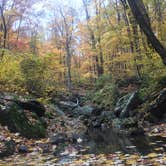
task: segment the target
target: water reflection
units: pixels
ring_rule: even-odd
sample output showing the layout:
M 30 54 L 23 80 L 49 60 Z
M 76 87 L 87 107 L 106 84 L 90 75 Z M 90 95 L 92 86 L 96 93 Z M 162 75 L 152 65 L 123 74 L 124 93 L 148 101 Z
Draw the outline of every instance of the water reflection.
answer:
M 84 146 L 88 146 L 88 151 L 87 149 L 86 153 L 99 154 L 103 153 L 105 154 L 114 153 L 119 151 L 124 153 L 126 154 L 139 153 L 145 155 L 152 152 L 156 151 L 159 153 L 166 151 L 166 148 L 164 143 L 166 143 L 166 138 L 158 137 L 150 137 L 142 135 L 133 137 L 128 137 L 124 135 L 120 135 L 115 132 L 111 129 L 108 129 L 103 131 L 101 130 L 92 130 L 88 132 L 88 142 L 84 144 Z

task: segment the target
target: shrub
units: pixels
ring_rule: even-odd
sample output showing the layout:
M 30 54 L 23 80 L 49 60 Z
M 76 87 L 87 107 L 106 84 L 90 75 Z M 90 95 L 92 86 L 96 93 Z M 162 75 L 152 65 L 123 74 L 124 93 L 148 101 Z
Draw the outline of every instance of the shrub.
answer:
M 96 89 L 92 96 L 93 96 L 92 98 L 93 102 L 99 106 L 100 107 L 106 109 L 112 109 L 114 106 L 116 102 L 118 95 L 119 95 L 117 86 L 115 84 L 110 75 L 105 75 L 101 77 L 97 80 L 95 88 Z
M 93 102 L 94 102 L 99 106 L 102 108 L 108 109 L 112 109 L 114 106 L 116 102 L 118 95 L 118 91 L 116 86 L 112 84 L 113 85 L 108 84 L 110 85 L 106 85 L 100 90 L 95 93 L 94 92 Z
M 141 84 L 141 80 L 136 76 L 132 76 L 132 77 L 123 78 L 121 79 L 117 79 L 117 81 L 116 81 L 118 85 L 118 87 L 126 87 L 130 85 L 130 84 L 138 86 Z
M 20 70 L 20 65 L 19 67 L 20 59 L 23 57 L 12 56 L 9 54 L 4 56 L 3 60 L 0 61 L 0 88 L 2 91 L 21 92 L 25 90 L 23 87 L 23 79 L 22 74 Z
M 109 84 L 113 82 L 112 76 L 110 75 L 104 75 L 100 77 L 99 77 L 96 82 L 95 85 L 95 89 L 97 90 L 101 89 L 107 84 Z
M 29 92 L 38 96 L 42 96 L 45 91 L 46 87 L 46 85 L 44 83 L 44 72 L 46 67 L 45 66 L 43 62 L 37 58 L 26 58 L 22 60 L 20 64 L 22 75 L 23 73 L 23 79 L 24 77 L 26 87 L 28 91 Z

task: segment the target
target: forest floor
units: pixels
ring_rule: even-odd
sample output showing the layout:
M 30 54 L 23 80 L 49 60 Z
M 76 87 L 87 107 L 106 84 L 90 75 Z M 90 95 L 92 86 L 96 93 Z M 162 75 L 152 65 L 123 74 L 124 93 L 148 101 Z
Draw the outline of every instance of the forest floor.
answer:
M 137 152 L 128 154 L 121 151 L 117 151 L 113 153 L 108 153 L 106 154 L 102 152 L 98 154 L 88 153 L 84 153 L 87 147 L 81 145 L 81 141 L 76 144 L 67 144 L 63 151 L 59 152 L 59 154 L 55 156 L 55 152 L 59 147 L 50 143 L 50 136 L 57 132 L 72 133 L 77 133 L 86 129 L 78 119 L 73 119 L 65 116 L 63 117 L 55 117 L 54 119 L 48 120 L 49 125 L 48 130 L 48 134 L 47 138 L 43 139 L 27 139 L 20 136 L 19 133 L 12 133 L 5 127 L 0 126 L 0 140 L 15 140 L 17 149 L 14 155 L 5 158 L 0 161 L 0 166 L 20 166 L 24 165 L 29 166 L 50 166 L 54 165 L 77 166 L 84 166 L 95 165 L 99 166 L 104 165 L 108 166 L 112 165 L 116 166 L 137 165 L 141 166 L 142 165 L 146 165 L 152 166 L 150 165 L 162 166 L 166 165 L 166 154 L 164 149 L 166 146 L 163 141 L 162 146 L 155 149 L 155 151 L 147 154 L 142 154 Z M 151 136 L 159 136 L 165 139 L 166 135 L 166 123 L 156 125 L 145 129 L 147 135 Z M 20 153 L 19 148 L 23 144 L 27 149 L 27 153 Z M 134 146 L 128 148 L 135 148 Z

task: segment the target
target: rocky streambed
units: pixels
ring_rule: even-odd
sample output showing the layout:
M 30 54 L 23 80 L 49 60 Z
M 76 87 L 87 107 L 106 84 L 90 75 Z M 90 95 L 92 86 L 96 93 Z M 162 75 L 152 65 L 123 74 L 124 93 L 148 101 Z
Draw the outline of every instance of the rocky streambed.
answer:
M 62 100 L 43 107 L 40 102 L 29 99 L 13 99 L 9 94 L 6 99 L 1 99 L 1 115 L 7 115 L 3 113 L 7 110 L 9 117 L 7 122 L 10 122 L 9 118 L 10 118 L 15 130 L 12 130 L 12 125 L 1 120 L 1 124 L 0 145 L 0 165 L 82 165 L 134 165 L 144 165 L 151 164 L 166 165 L 166 133 L 164 119 L 164 112 L 166 97 L 165 92 L 166 90 L 162 90 L 153 101 L 146 109 L 147 111 L 143 114 L 140 110 L 144 108 L 145 110 L 144 104 L 138 99 L 137 92 L 134 92 L 119 99 L 114 110 L 112 111 L 104 110 L 91 104 L 85 104 L 79 103 L 77 99 L 73 100 Z M 15 120 L 22 118 L 23 123 L 18 123 L 18 121 L 14 121 L 9 108 L 13 108 L 13 104 L 18 109 L 11 109 L 16 113 Z M 156 126 L 155 123 L 159 122 L 161 112 L 163 114 L 161 124 Z M 35 127 L 37 123 L 39 127 Z M 28 133 L 24 132 L 28 129 Z

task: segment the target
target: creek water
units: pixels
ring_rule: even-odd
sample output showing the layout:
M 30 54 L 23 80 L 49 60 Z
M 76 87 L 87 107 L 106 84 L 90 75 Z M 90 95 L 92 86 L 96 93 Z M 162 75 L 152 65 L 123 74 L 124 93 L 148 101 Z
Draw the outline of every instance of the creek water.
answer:
M 94 156 L 102 156 L 100 155 L 108 156 L 112 155 L 119 156 L 117 155 L 129 156 L 133 154 L 137 154 L 137 156 L 142 156 L 146 158 L 146 155 L 153 153 L 160 155 L 162 158 L 158 156 L 156 160 L 163 160 L 165 156 L 166 148 L 166 137 L 152 136 L 139 135 L 137 136 L 130 136 L 120 135 L 115 132 L 111 129 L 100 130 L 98 129 L 96 130 L 92 130 L 88 131 L 86 136 L 86 140 L 81 143 L 68 145 L 62 147 L 57 153 L 53 155 L 52 153 L 48 154 L 43 154 L 43 155 L 36 153 L 24 155 L 15 155 L 4 160 L 0 160 L 0 166 L 16 165 L 17 166 L 24 165 L 52 166 L 72 165 L 74 161 L 84 160 L 81 158 L 88 156 L 85 160 L 85 165 L 90 165 L 94 161 L 90 161 L 96 157 Z M 113 162 L 124 162 L 118 158 Z M 75 166 L 79 166 L 78 162 Z
M 104 154 L 114 153 L 119 151 L 123 153 L 129 153 L 127 154 L 135 153 L 139 153 L 143 155 L 154 152 L 166 152 L 166 139 L 165 137 L 155 136 L 148 136 L 144 135 L 130 136 L 120 135 L 115 132 L 111 129 L 108 129 L 103 131 L 101 130 L 92 130 L 88 132 L 88 139 L 89 141 L 84 145 L 88 147 L 88 149 L 85 153 L 99 154 L 103 153 Z
M 164 154 L 166 151 L 166 138 L 157 136 L 148 136 L 144 135 L 130 136 L 120 135 L 115 132 L 111 129 L 102 130 L 96 129 L 98 130 L 92 130 L 88 131 L 87 137 L 87 141 L 81 144 L 79 151 L 78 149 L 80 155 L 95 155 L 95 156 L 103 154 L 105 156 L 112 154 L 118 154 L 129 155 L 136 154 L 140 156 L 145 156 L 152 153 L 160 154 Z M 75 156 L 71 156 L 69 152 L 69 155 L 61 156 L 61 157 L 58 163 L 60 164 L 69 163 L 75 158 Z M 85 151 L 81 151 L 81 148 L 85 149 L 83 150 Z

